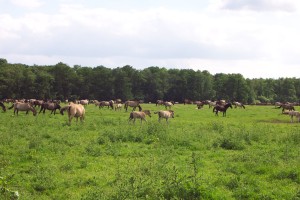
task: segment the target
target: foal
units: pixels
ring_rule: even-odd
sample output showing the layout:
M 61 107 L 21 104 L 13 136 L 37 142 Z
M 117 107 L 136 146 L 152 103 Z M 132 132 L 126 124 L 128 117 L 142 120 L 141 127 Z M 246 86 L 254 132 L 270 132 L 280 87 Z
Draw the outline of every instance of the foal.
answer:
M 151 117 L 151 113 L 150 110 L 144 110 L 142 111 L 132 111 L 130 114 L 128 122 L 129 123 L 132 119 L 134 124 L 136 122 L 134 121 L 138 118 L 141 119 L 141 125 L 143 120 L 146 122 L 147 122 L 146 118 L 147 114 L 150 118 Z
M 158 120 L 160 123 L 161 118 L 165 118 L 167 123 L 168 123 L 168 119 L 170 118 L 174 118 L 174 112 L 173 110 L 169 110 L 165 111 L 161 110 L 160 111 L 154 112 L 154 114 L 158 114 L 158 118 L 159 116 Z

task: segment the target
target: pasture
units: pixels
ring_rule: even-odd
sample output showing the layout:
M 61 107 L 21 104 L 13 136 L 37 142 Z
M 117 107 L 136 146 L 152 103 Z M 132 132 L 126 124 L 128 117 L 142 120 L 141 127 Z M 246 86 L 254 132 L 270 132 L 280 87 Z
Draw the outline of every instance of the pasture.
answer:
M 177 104 L 171 107 L 175 112 L 175 118 L 170 118 L 168 124 L 162 119 L 160 124 L 154 111 L 165 110 L 164 106 L 155 106 L 155 104 L 140 104 L 143 109 L 151 110 L 152 118 L 146 117 L 147 121 L 141 124 L 139 119 L 135 124 L 128 123 L 129 112 L 112 110 L 105 108 L 100 109 L 91 104 L 86 107 L 86 115 L 84 124 L 73 120 L 69 127 L 67 115 L 50 115 L 50 111 L 33 116 L 31 112 L 26 116 L 24 112 L 20 112 L 18 116 L 13 116 L 13 111 L 0 112 L 0 178 L 0 188 L 6 188 L 12 191 L 18 191 L 21 199 L 82 199 L 86 200 L 103 199 L 300 199 L 300 123 L 290 123 L 290 116 L 282 115 L 280 109 L 276 109 L 272 106 L 246 106 L 246 109 L 235 108 L 227 110 L 227 117 L 217 116 L 206 105 L 200 110 L 196 109 L 196 105 L 187 105 Z M 0 199 L 10 198 L 8 194 L 0 191 Z

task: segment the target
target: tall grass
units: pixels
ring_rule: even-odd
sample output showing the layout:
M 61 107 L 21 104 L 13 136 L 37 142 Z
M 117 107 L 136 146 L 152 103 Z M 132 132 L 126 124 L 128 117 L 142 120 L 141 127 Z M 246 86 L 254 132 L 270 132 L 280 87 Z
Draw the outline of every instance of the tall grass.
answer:
M 82 123 L 73 121 L 71 126 L 67 126 L 67 116 L 45 114 L 41 114 L 36 117 L 22 113 L 18 117 L 13 115 L 10 110 L 5 113 L 0 113 L 0 177 L 11 177 L 4 187 L 12 191 L 18 191 L 21 199 L 299 199 L 300 173 L 300 124 L 290 124 L 288 116 L 280 115 L 281 111 L 270 107 L 261 107 L 249 106 L 245 109 L 228 109 L 227 117 L 215 116 L 208 107 L 197 111 L 193 105 L 176 105 L 172 108 L 175 112 L 175 118 L 170 120 L 169 125 L 164 121 L 158 124 L 158 117 L 154 115 L 145 123 L 128 124 L 129 112 L 118 112 L 106 109 L 99 109 L 90 104 L 86 109 L 86 121 Z M 145 103 L 142 107 L 153 111 L 165 108 Z M 6 193 L 0 191 L 0 199 L 9 198 Z

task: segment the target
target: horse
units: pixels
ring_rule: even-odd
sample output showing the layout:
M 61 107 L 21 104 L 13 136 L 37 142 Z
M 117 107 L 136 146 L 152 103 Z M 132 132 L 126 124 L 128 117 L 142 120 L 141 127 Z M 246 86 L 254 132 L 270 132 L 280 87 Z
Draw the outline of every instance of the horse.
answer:
M 218 112 L 223 112 L 223 117 L 226 116 L 226 111 L 229 107 L 232 108 L 232 104 L 230 103 L 228 103 L 223 106 L 217 105 L 213 108 L 213 112 L 215 112 L 215 115 L 218 116 Z
M 136 107 L 138 107 L 140 112 L 141 110 L 142 112 L 142 109 L 140 105 L 139 101 L 126 101 L 124 104 L 124 108 L 126 111 L 127 113 L 128 106 L 133 107 L 133 110 L 131 111 L 135 111 Z
M 132 111 L 130 114 L 128 121 L 128 124 L 132 119 L 134 124 L 136 122 L 134 121 L 138 118 L 139 119 L 141 119 L 141 125 L 143 120 L 146 122 L 147 122 L 146 118 L 147 114 L 150 118 L 151 117 L 151 113 L 150 110 L 143 110 L 141 111 Z
M 21 111 L 26 111 L 26 113 L 27 115 L 29 111 L 32 111 L 34 116 L 36 116 L 37 112 L 36 111 L 30 104 L 31 103 L 26 103 L 16 102 L 18 103 L 14 103 L 11 107 L 7 108 L 10 109 L 14 108 L 14 116 L 16 112 L 18 117 L 18 112 Z
M 298 122 L 300 122 L 300 112 L 298 111 L 288 111 L 288 113 L 291 118 L 291 123 L 295 122 L 293 120 L 294 115 L 297 119 L 298 117 Z
M 173 104 L 174 103 L 170 102 L 167 101 L 165 102 L 164 103 L 166 110 L 167 108 L 171 109 L 171 108 Z
M 101 101 L 99 104 L 99 109 L 105 107 L 103 106 L 107 106 L 109 109 L 111 107 L 113 110 L 113 101 Z
M 34 107 L 39 106 L 37 107 L 41 107 L 41 105 L 45 102 L 42 100 L 36 100 L 31 103 Z
M 205 106 L 205 102 L 199 101 L 195 101 L 194 103 L 196 104 L 197 108 L 195 109 L 199 109 L 203 108 L 204 104 Z
M 40 114 L 43 110 L 43 114 L 45 114 L 45 110 L 48 109 L 46 110 L 51 110 L 51 115 L 54 111 L 54 116 L 56 113 L 57 108 L 59 111 L 61 108 L 61 107 L 58 103 L 54 103 L 46 102 L 42 104 L 41 107 L 40 111 L 39 112 Z
M 184 99 L 184 105 L 187 104 L 192 104 L 193 102 L 192 101 L 188 99 Z
M 239 108 L 244 108 L 245 110 L 245 106 L 241 103 L 239 102 L 233 102 L 232 104 L 236 107 L 234 108 L 241 107 Z
M 209 108 L 214 107 L 218 104 L 217 103 L 216 101 L 210 101 L 209 104 Z
M 76 123 L 78 122 L 78 118 L 80 118 L 80 120 L 82 123 L 85 117 L 85 109 L 83 105 L 79 104 L 75 104 L 71 102 L 70 104 L 69 102 L 69 105 L 63 107 L 60 111 L 61 115 L 63 115 L 65 110 L 67 110 L 68 113 L 69 125 L 71 125 L 71 122 L 74 117 L 76 118 Z
M 287 103 L 289 104 L 285 104 L 279 105 L 281 106 L 277 108 L 282 108 L 282 112 L 283 114 L 284 110 L 295 111 L 295 109 L 293 105 L 294 104 Z
M 159 110 L 161 111 L 154 112 L 154 114 L 158 114 L 158 118 L 159 116 L 158 120 L 160 123 L 161 118 L 165 118 L 167 123 L 168 123 L 168 119 L 170 118 L 174 118 L 174 112 L 173 110 L 169 110 L 165 111 L 166 110 Z
M 6 108 L 4 104 L 2 103 L 4 102 L 0 102 L 0 106 L 4 112 L 6 112 Z
M 84 100 L 80 100 L 79 103 L 80 104 L 84 106 L 87 106 L 89 104 L 89 100 L 85 99 Z
M 121 103 L 118 103 L 114 104 L 114 108 L 116 112 L 118 110 L 119 112 L 122 108 L 122 104 Z
M 164 101 L 162 100 L 157 100 L 156 102 L 156 106 L 159 105 L 164 105 Z

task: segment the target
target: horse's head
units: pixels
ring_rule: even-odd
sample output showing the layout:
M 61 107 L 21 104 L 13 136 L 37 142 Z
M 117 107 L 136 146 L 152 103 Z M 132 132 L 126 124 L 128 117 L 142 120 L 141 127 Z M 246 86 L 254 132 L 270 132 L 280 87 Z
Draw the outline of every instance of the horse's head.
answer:
M 172 118 L 174 118 L 174 111 L 173 110 L 169 110 L 170 113 Z
M 151 114 L 150 110 L 144 110 L 143 112 L 150 117 L 151 117 Z

